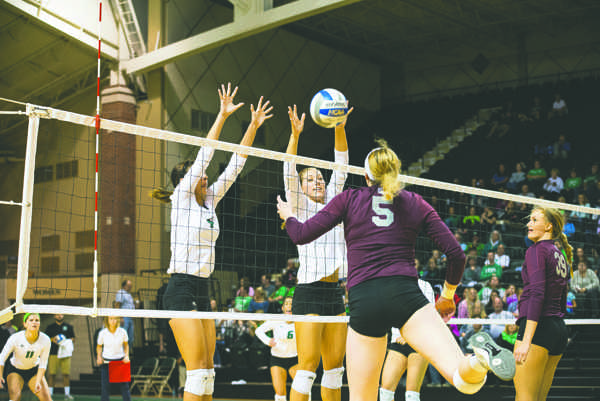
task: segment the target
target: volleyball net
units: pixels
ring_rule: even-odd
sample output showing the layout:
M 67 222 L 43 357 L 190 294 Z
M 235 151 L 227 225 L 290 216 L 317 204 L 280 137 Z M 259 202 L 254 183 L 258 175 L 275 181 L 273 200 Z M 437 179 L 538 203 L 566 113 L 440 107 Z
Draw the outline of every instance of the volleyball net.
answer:
M 321 160 L 164 130 L 101 119 L 100 139 L 96 137 L 95 117 L 40 106 L 28 105 L 18 113 L 29 121 L 25 161 L 4 168 L 4 194 L 15 196 L 0 203 L 8 249 L 1 263 L 7 302 L 18 312 L 58 313 L 91 316 L 126 316 L 145 320 L 145 325 L 155 325 L 155 318 L 203 318 L 250 321 L 280 320 L 293 321 L 347 322 L 347 316 L 281 315 L 283 297 L 292 295 L 297 284 L 298 268 L 311 261 L 300 260 L 297 248 L 282 229 L 276 209 L 276 196 L 285 194 L 284 162 L 319 168 L 327 183 L 335 173 L 346 174 L 345 189 L 364 186 L 364 168 L 334 163 L 332 148 L 330 160 Z M 520 272 L 528 244 L 525 229 L 528 215 L 534 205 L 556 207 L 564 212 L 573 229 L 569 234 L 577 262 L 584 261 L 590 270 L 597 268 L 600 250 L 598 218 L 600 209 L 503 192 L 493 191 L 403 175 L 406 189 L 420 194 L 433 206 L 460 241 L 468 260 L 459 296 L 475 290 L 482 310 L 493 311 L 494 290 L 504 299 L 504 311 L 516 300 L 522 284 Z M 168 279 L 167 270 L 171 256 L 171 207 L 150 197 L 152 190 L 159 187 L 173 189 L 170 178 L 171 168 L 183 160 L 194 160 L 202 146 L 214 147 L 215 153 L 207 171 L 210 186 L 225 172 L 233 152 L 249 155 L 243 169 L 219 203 L 217 212 L 220 234 L 216 243 L 214 270 L 209 280 L 210 294 L 216 307 L 212 312 L 164 311 L 161 307 L 161 294 Z M 426 236 L 419 235 L 416 248 L 416 267 L 421 277 L 439 291 L 444 280 L 445 257 Z M 569 302 L 569 324 L 598 323 L 590 318 L 599 313 L 593 300 L 577 292 L 577 283 L 572 283 Z M 128 279 L 132 282 L 131 292 L 136 302 L 135 309 L 116 308 L 118 294 Z M 456 324 L 493 323 L 483 313 L 473 316 L 469 305 L 469 319 L 453 319 Z M 336 290 L 347 300 L 344 276 L 340 273 Z M 315 258 L 330 258 L 329 253 L 315 250 Z M 97 148 L 99 152 L 99 179 L 95 176 Z M 490 221 L 481 218 L 482 214 L 490 215 Z M 494 275 L 500 283 L 490 284 Z M 497 322 L 507 322 L 512 318 L 501 318 Z M 15 200 L 21 189 L 22 200 Z M 368 150 L 349 149 L 351 153 Z

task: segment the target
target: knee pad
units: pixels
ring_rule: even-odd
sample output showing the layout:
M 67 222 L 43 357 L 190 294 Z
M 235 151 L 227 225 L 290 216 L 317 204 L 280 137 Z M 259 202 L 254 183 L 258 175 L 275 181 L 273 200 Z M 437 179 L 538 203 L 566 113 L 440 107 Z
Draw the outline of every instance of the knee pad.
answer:
M 286 401 L 286 395 L 275 395 L 275 401 Z
M 381 387 L 379 389 L 379 400 L 382 401 L 394 401 L 395 392 L 390 390 L 385 389 Z
M 342 380 L 344 371 L 344 367 L 341 367 L 329 370 L 324 370 L 321 382 L 321 386 L 326 388 L 333 389 L 338 389 L 342 387 Z
M 291 386 L 294 390 L 301 394 L 307 395 L 311 393 L 311 389 L 314 381 L 316 377 L 316 373 L 304 370 L 297 370 Z
M 480 390 L 486 382 L 487 376 L 484 376 L 483 380 L 479 383 L 468 383 L 464 381 L 460 375 L 458 368 L 454 373 L 453 378 L 453 383 L 456 389 L 465 394 L 474 394 Z
M 198 369 L 194 370 L 188 370 L 186 373 L 186 381 L 184 391 L 198 396 L 207 395 L 212 395 L 214 391 L 214 387 L 215 375 L 214 369 Z

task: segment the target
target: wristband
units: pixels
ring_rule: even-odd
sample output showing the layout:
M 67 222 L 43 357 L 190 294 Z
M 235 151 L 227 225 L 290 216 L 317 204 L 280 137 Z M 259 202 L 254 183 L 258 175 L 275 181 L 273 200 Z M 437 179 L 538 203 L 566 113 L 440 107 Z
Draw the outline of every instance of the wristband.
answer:
M 447 299 L 452 300 L 454 299 L 454 295 L 456 290 L 456 287 L 451 289 L 447 287 L 446 282 L 444 285 L 441 293 L 441 297 L 443 297 Z

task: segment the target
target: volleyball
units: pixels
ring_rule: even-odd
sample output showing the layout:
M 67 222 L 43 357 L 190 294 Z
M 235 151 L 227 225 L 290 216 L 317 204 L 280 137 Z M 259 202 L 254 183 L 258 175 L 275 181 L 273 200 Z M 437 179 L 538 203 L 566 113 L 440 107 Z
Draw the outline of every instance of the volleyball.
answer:
M 344 95 L 339 90 L 328 88 L 317 92 L 312 99 L 310 106 L 310 113 L 313 120 L 317 125 L 327 128 L 331 128 L 333 127 L 343 120 L 348 112 L 348 102 Z
M 56 337 L 56 341 L 58 345 L 60 345 L 66 340 L 66 336 L 63 334 L 58 334 Z

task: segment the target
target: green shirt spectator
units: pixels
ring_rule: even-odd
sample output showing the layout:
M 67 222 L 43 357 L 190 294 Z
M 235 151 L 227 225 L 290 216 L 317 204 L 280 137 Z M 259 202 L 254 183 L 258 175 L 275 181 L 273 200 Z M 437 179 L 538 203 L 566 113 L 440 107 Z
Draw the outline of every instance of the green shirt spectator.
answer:
M 499 278 L 501 278 L 502 274 L 502 269 L 500 265 L 493 263 L 495 264 L 484 265 L 482 268 L 480 276 L 480 281 L 484 281 L 489 279 L 494 275 L 498 277 Z

